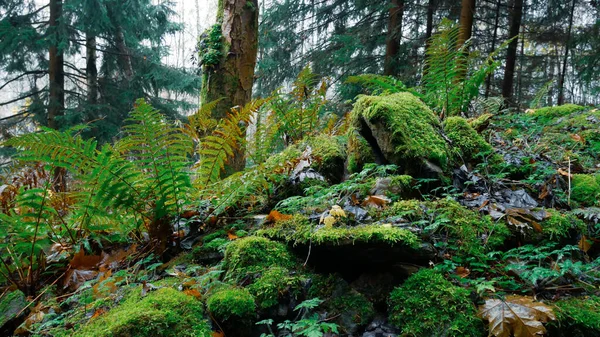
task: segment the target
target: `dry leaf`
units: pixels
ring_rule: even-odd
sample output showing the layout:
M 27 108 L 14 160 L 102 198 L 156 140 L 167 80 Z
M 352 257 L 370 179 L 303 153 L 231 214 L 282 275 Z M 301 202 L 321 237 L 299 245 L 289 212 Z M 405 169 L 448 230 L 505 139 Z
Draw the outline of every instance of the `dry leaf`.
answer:
M 497 298 L 487 299 L 484 305 L 480 306 L 478 315 L 489 322 L 489 335 L 499 337 L 538 337 L 544 335 L 546 330 L 542 323 L 556 319 L 551 307 L 540 302 L 534 302 L 532 298 L 523 296 L 511 295 L 502 300 Z
M 581 135 L 577 134 L 570 134 L 570 138 L 577 142 L 584 143 L 585 143 L 585 140 Z
M 188 290 L 184 290 L 183 292 L 188 295 L 197 298 L 195 299 L 200 299 L 202 296 L 200 292 L 196 289 L 186 289 Z
M 560 168 L 556 171 L 561 175 L 567 177 L 571 176 L 572 178 L 572 175 L 569 175 L 568 171 L 566 171 L 561 168 Z
M 225 334 L 221 331 L 213 331 L 212 333 L 212 337 L 225 337 Z
M 381 208 L 388 204 L 391 200 L 388 198 L 382 195 L 371 195 L 373 196 L 369 196 L 363 201 L 362 205 L 365 206 L 369 206 L 374 207 Z
M 123 249 L 111 252 L 110 254 L 103 253 L 101 262 L 99 264 L 99 271 L 105 271 L 111 269 L 116 269 L 120 264 L 137 251 L 137 245 L 133 244 L 126 250 Z
M 78 253 L 76 253 L 69 264 L 69 268 L 65 274 L 65 278 L 63 284 L 64 288 L 72 286 L 76 289 L 84 282 L 92 279 L 96 277 L 98 273 L 96 269 L 103 257 L 96 255 L 85 255 L 85 254 L 82 248 Z
M 235 230 L 231 229 L 227 232 L 228 239 L 232 241 L 238 239 L 239 237 L 235 234 Z
M 274 223 L 280 221 L 290 220 L 293 217 L 290 215 L 283 214 L 276 210 L 272 210 L 266 218 L 266 221 L 272 223 Z
M 90 320 L 98 317 L 106 312 L 106 310 L 102 308 L 100 308 L 96 310 L 90 319 Z
M 468 268 L 460 266 L 458 266 L 457 268 L 456 266 L 455 272 L 459 277 L 464 278 L 470 275 L 470 271 Z
M 593 241 L 588 240 L 586 236 L 582 236 L 580 240 L 579 241 L 578 245 L 581 250 L 587 253 L 587 252 L 592 246 L 593 245 Z

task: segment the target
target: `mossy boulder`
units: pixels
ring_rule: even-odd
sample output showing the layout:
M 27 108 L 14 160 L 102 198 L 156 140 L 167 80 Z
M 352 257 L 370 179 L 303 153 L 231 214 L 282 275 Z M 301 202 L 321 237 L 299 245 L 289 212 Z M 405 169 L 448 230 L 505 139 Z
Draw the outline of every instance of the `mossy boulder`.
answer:
M 241 321 L 249 323 L 255 318 L 256 314 L 255 312 L 256 308 L 254 297 L 250 294 L 248 290 L 243 288 L 224 288 L 217 291 L 210 295 L 206 301 L 207 310 L 209 311 L 214 318 L 220 322 L 232 322 Z
M 295 259 L 286 246 L 278 242 L 273 241 L 263 237 L 253 236 L 248 237 L 236 240 L 227 246 L 224 259 L 224 267 L 227 271 L 225 278 L 236 282 L 241 280 L 249 275 L 255 274 L 259 274 L 272 267 L 277 266 L 285 268 L 292 268 L 295 264 Z
M 546 209 L 547 216 L 541 224 L 543 238 L 550 240 L 556 241 L 567 238 L 574 237 L 579 237 L 579 234 L 584 233 L 587 229 L 586 223 L 573 214 L 569 213 L 562 213 L 554 209 Z
M 574 174 L 571 181 L 571 199 L 576 202 L 583 206 L 592 206 L 597 205 L 598 199 L 600 196 L 600 186 L 599 179 L 597 175 L 585 174 Z
M 202 303 L 193 297 L 171 288 L 162 288 L 154 292 L 150 292 L 146 297 L 140 297 L 141 289 L 135 288 L 122 303 L 98 318 L 94 318 L 88 323 L 76 331 L 72 336 L 91 337 L 109 337 L 116 336 L 131 337 L 154 336 L 181 336 L 208 337 L 212 336 L 210 327 L 204 317 L 205 317 Z
M 406 92 L 383 96 L 363 96 L 358 99 L 350 116 L 352 125 L 369 144 L 372 148 L 376 158 L 377 163 L 389 163 L 398 165 L 407 173 L 413 175 L 421 173 L 425 170 L 429 171 L 447 168 L 449 161 L 448 145 L 440 133 L 441 125 L 436 115 L 420 100 L 415 96 Z
M 10 321 L 16 318 L 17 315 L 25 308 L 27 304 L 25 299 L 25 295 L 20 290 L 15 290 L 4 293 L 0 300 L 0 328 Z
M 555 313 L 558 320 L 548 323 L 548 330 L 551 336 L 564 337 L 596 337 L 600 336 L 600 297 L 596 296 L 586 297 L 588 296 L 560 300 L 555 303 Z
M 430 269 L 423 269 L 406 280 L 404 284 L 392 291 L 388 302 L 389 306 L 389 321 L 402 329 L 403 336 L 459 337 L 472 336 L 480 337 L 485 335 L 483 323 L 476 315 L 476 308 L 469 298 L 469 291 L 454 285 L 445 279 L 442 274 Z
M 268 269 L 264 270 L 259 277 L 254 280 L 254 282 L 247 286 L 248 291 L 254 296 L 260 309 L 267 309 L 279 304 L 284 296 L 289 295 L 293 297 L 297 296 L 302 292 L 304 283 L 304 278 L 300 275 L 286 268 L 277 266 L 272 266 Z
M 461 157 L 466 162 L 470 162 L 479 157 L 485 155 L 492 153 L 492 146 L 484 140 L 482 136 L 477 133 L 469 124 L 466 119 L 459 117 L 448 117 L 443 124 L 444 131 L 446 135 L 452 142 L 452 148 L 455 156 L 459 158 Z
M 349 173 L 356 173 L 361 172 L 364 168 L 366 164 L 376 162 L 375 156 L 371 147 L 365 138 L 360 135 L 356 132 L 355 128 L 351 128 L 348 133 L 348 150 L 347 161 L 346 166 Z

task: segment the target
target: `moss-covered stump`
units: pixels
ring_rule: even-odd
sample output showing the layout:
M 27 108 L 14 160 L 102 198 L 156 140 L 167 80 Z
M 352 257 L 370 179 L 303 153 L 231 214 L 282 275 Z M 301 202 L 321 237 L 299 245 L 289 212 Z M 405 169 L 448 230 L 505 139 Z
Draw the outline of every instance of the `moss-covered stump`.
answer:
M 173 337 L 178 336 L 211 337 L 211 330 L 205 318 L 202 303 L 193 297 L 171 288 L 162 288 L 154 292 L 150 292 L 146 297 L 140 297 L 141 289 L 138 288 L 132 291 L 124 302 L 98 318 L 94 318 L 87 324 L 76 331 L 72 336 L 79 337 L 109 337 L 116 336 L 131 337 L 154 336 L 165 336 Z
M 377 163 L 387 163 L 399 165 L 406 173 L 416 176 L 422 176 L 424 170 L 436 170 L 441 173 L 439 168 L 446 169 L 449 162 L 448 146 L 441 134 L 441 124 L 433 112 L 421 101 L 414 95 L 405 92 L 384 96 L 363 96 L 358 99 L 350 116 L 352 125 L 369 144 L 373 149 Z
M 389 321 L 402 329 L 403 336 L 460 337 L 470 336 L 480 337 L 485 335 L 483 322 L 476 316 L 476 308 L 470 299 L 468 290 L 455 286 L 434 270 L 424 269 L 409 278 L 403 285 L 397 288 L 390 294 L 389 303 Z
M 591 297 L 571 298 L 555 302 L 555 313 L 557 317 L 557 321 L 551 321 L 547 327 L 550 336 L 561 337 L 600 337 L 600 297 L 593 296 Z

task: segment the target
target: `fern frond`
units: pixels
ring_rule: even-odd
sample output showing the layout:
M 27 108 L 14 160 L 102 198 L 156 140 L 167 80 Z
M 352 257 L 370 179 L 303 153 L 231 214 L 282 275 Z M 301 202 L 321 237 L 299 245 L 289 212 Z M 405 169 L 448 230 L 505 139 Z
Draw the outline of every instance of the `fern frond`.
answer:
M 362 75 L 350 76 L 345 81 L 346 84 L 352 84 L 360 86 L 366 94 L 374 95 L 391 94 L 406 91 L 407 87 L 399 80 L 391 76 L 385 76 L 373 74 L 360 74 Z

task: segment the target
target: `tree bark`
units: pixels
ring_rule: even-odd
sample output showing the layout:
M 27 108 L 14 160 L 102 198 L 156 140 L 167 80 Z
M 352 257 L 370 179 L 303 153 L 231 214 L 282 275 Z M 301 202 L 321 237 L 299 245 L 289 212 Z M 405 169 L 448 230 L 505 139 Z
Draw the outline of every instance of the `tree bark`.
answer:
M 50 0 L 50 6 L 49 28 L 51 35 L 49 50 L 49 96 L 47 122 L 48 127 L 57 130 L 60 126 L 56 118 L 64 115 L 64 106 L 65 102 L 64 89 L 64 61 L 63 52 L 59 46 L 61 39 L 61 31 L 60 22 L 62 14 L 62 0 Z M 54 172 L 54 177 L 53 186 L 56 191 L 66 191 L 65 173 L 64 169 L 56 168 Z
M 388 26 L 386 45 L 386 49 L 384 65 L 384 75 L 396 75 L 397 71 L 397 61 L 399 52 L 402 33 L 402 23 L 404 11 L 404 0 L 391 0 L 389 11 Z
M 94 35 L 86 35 L 86 72 L 87 94 L 87 100 L 90 105 L 94 105 L 97 104 L 98 92 L 97 67 L 96 38 Z
M 460 30 L 457 42 L 457 46 L 460 47 L 469 39 L 471 38 L 476 4 L 476 0 L 462 0 L 462 4 L 460 18 Z
M 502 95 L 505 100 L 509 102 L 512 100 L 514 75 L 516 62 L 518 43 L 518 35 L 520 30 L 523 10 L 523 0 L 512 0 L 510 9 L 511 17 L 511 22 L 509 30 L 509 39 L 513 39 L 510 43 L 507 50 L 506 63 L 502 91 Z
M 563 105 L 565 100 L 564 95 L 564 84 L 566 75 L 568 58 L 570 47 L 572 28 L 574 16 L 574 11 L 576 3 L 576 0 L 572 0 L 572 2 L 568 26 L 567 39 L 565 43 L 565 51 L 562 63 L 562 69 L 559 80 L 558 87 L 558 98 L 557 105 Z
M 499 23 L 500 11 L 501 6 L 500 5 L 500 1 L 498 1 L 496 5 L 493 34 L 492 39 L 490 51 L 490 54 L 493 53 L 496 48 L 497 36 Z M 494 74 L 489 74 L 486 79 L 486 84 L 485 97 L 488 98 L 490 93 L 491 87 L 491 82 L 493 75 Z
M 217 20 L 221 25 L 224 46 L 222 52 L 223 56 L 219 64 L 203 69 L 203 80 L 201 92 L 201 100 L 203 104 L 222 98 L 218 105 L 213 110 L 213 117 L 219 119 L 224 118 L 232 107 L 242 107 L 251 100 L 254 77 L 254 69 L 256 64 L 258 48 L 258 17 L 259 13 L 258 0 L 220 0 L 217 15 Z M 226 175 L 242 170 L 245 166 L 244 148 L 239 148 L 230 160 L 226 171 Z

